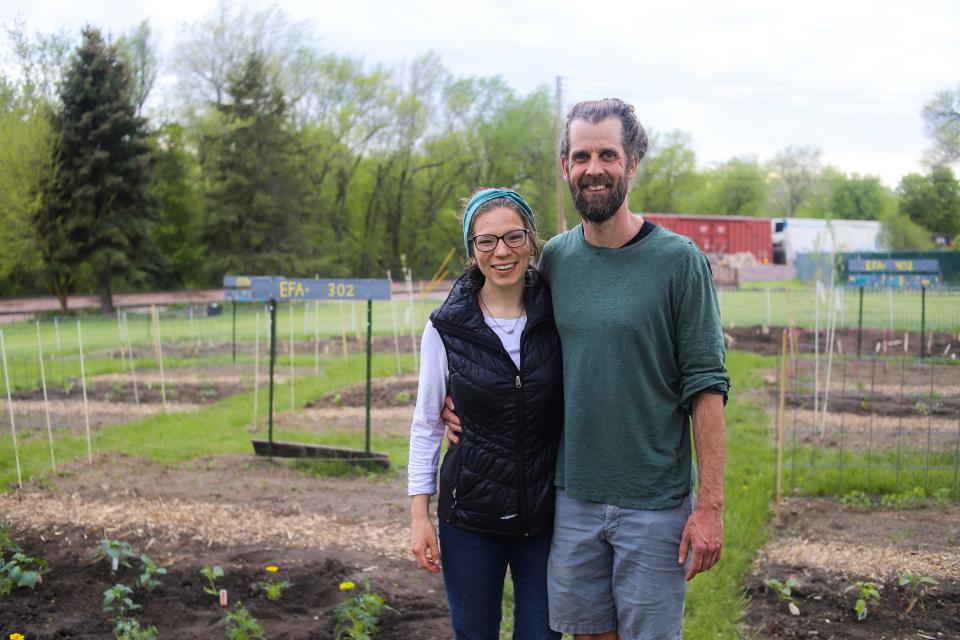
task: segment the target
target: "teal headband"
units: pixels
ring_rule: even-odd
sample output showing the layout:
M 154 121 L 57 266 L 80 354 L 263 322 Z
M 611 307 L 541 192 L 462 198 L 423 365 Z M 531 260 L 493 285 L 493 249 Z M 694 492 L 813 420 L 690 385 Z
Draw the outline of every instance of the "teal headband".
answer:
M 492 188 L 482 190 L 473 195 L 467 206 L 463 221 L 463 237 L 468 256 L 470 255 L 469 234 L 473 218 L 477 210 L 484 204 L 492 200 L 501 198 L 506 199 L 517 205 L 525 217 L 529 219 L 534 231 L 536 231 L 536 223 L 534 215 L 530 206 L 523 197 L 513 190 Z

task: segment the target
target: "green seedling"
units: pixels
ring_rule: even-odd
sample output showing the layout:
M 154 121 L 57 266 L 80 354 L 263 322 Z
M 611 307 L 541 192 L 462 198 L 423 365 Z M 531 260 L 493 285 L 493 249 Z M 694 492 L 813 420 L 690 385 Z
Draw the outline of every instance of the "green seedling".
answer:
M 334 640 L 369 640 L 379 631 L 380 615 L 385 608 L 390 609 L 384 602 L 383 598 L 371 592 L 369 581 L 365 581 L 365 591 L 337 605 L 334 610 L 336 624 L 334 632 Z M 341 583 L 340 590 L 349 590 L 355 587 L 352 583 Z
M 858 509 L 868 509 L 872 506 L 872 502 L 869 496 L 864 492 L 855 490 L 846 494 L 840 498 L 840 502 L 845 506 Z
M 117 611 L 117 619 L 125 618 L 127 612 L 141 608 L 132 600 L 133 590 L 124 584 L 119 583 L 114 585 L 109 589 L 103 592 L 103 596 L 102 611 L 109 612 Z
M 923 609 L 923 605 L 922 600 L 927 594 L 929 590 L 939 584 L 937 580 L 928 576 L 920 576 L 907 572 L 899 577 L 898 582 L 899 586 L 904 586 L 908 596 L 908 605 L 903 614 L 908 615 L 919 601 Z
M 784 582 L 772 578 L 764 580 L 764 585 L 776 593 L 780 601 L 788 604 L 789 611 L 794 615 L 799 615 L 799 609 L 792 595 L 792 589 L 798 585 L 797 581 L 793 578 L 789 578 Z
M 98 558 L 109 559 L 111 567 L 111 573 L 115 574 L 121 565 L 130 569 L 131 566 L 128 560 L 136 556 L 128 542 L 116 540 L 111 540 L 105 537 L 100 543 L 96 554 Z
M 160 586 L 160 582 L 154 576 L 166 575 L 167 571 L 166 569 L 157 565 L 150 557 L 145 554 L 141 554 L 140 559 L 142 566 L 142 572 L 137 580 L 137 587 L 148 592 L 152 592 L 156 587 Z
M 868 614 L 868 606 L 875 606 L 879 604 L 880 598 L 880 594 L 873 582 L 858 581 L 844 589 L 844 593 L 855 591 L 859 596 L 855 602 L 854 611 L 856 612 L 858 621 L 864 620 Z
M 203 587 L 204 592 L 215 596 L 219 596 L 219 589 L 216 583 L 218 579 L 224 577 L 224 572 L 221 566 L 204 565 L 200 572 L 208 581 L 208 586 Z
M 294 585 L 289 580 L 284 580 L 282 581 L 259 581 L 257 584 L 260 589 L 263 590 L 269 600 L 274 602 L 280 600 L 284 591 Z
M 225 636 L 226 640 L 265 640 L 266 636 L 263 628 L 258 622 L 240 602 L 234 605 L 233 610 L 226 613 L 227 624 Z
M 411 394 L 407 391 L 400 391 L 394 396 L 394 400 L 398 403 L 403 404 L 409 404 L 411 400 Z
M 16 549 L 8 561 L 5 557 L 0 556 L 0 597 L 4 597 L 10 594 L 14 589 L 23 588 L 35 589 L 36 585 L 42 581 L 42 574 L 47 572 L 48 568 L 47 562 L 41 558 L 28 556 L 22 553 L 18 548 L 14 547 Z
M 137 620 L 132 618 L 118 617 L 115 622 L 113 632 L 116 640 L 156 640 L 158 636 L 157 628 L 153 625 L 143 628 Z

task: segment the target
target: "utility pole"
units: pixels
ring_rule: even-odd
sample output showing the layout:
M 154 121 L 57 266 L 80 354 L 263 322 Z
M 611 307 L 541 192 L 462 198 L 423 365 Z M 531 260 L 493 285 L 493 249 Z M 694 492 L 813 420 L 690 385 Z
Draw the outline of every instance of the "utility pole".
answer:
M 564 181 L 559 161 L 556 170 L 556 193 L 557 215 L 557 233 L 561 233 L 566 231 L 567 227 L 564 209 L 565 198 L 564 189 Z M 560 139 L 564 132 L 564 123 L 562 109 L 562 78 L 558 75 L 556 78 L 556 140 Z

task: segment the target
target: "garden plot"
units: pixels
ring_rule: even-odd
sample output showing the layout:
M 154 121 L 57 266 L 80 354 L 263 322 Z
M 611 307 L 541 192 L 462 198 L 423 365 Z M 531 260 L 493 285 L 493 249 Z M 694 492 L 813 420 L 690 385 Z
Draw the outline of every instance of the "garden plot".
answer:
M 760 553 L 752 571 L 745 581 L 751 601 L 743 621 L 747 637 L 770 639 L 795 638 L 896 640 L 960 638 L 960 508 L 954 505 L 911 510 L 862 510 L 843 506 L 833 500 L 792 498 L 784 502 L 781 521 L 774 526 L 772 538 Z M 858 622 L 855 606 L 863 583 L 874 585 L 878 599 L 867 597 L 865 617 Z M 792 579 L 790 596 L 780 595 L 770 579 L 783 584 Z M 791 601 L 799 613 L 795 616 L 790 610 Z
M 408 507 L 403 476 L 395 473 L 375 478 L 306 478 L 284 464 L 242 456 L 202 459 L 172 467 L 117 455 L 98 456 L 93 467 L 74 463 L 67 472 L 27 486 L 22 493 L 0 494 L 0 514 L 17 525 L 16 535 L 27 553 L 45 557 L 53 567 L 35 593 L 22 589 L 0 602 L 0 628 L 5 634 L 18 630 L 31 638 L 106 637 L 111 630 L 106 614 L 99 613 L 102 593 L 116 581 L 107 563 L 90 557 L 102 537 L 129 542 L 136 551 L 147 553 L 169 571 L 155 591 L 137 598 L 144 608 L 135 613 L 141 623 L 157 625 L 161 637 L 223 637 L 224 613 L 213 597 L 203 592 L 205 581 L 199 571 L 205 564 L 222 566 L 225 574 L 217 586 L 227 588 L 231 602 L 239 600 L 261 621 L 269 638 L 332 638 L 334 606 L 349 595 L 340 591 L 340 583 L 349 579 L 361 588 L 365 580 L 395 610 L 384 613 L 380 639 L 449 638 L 449 621 L 440 578 L 417 570 L 408 554 Z M 276 576 L 293 582 L 278 601 L 271 603 L 257 583 L 270 577 L 263 569 L 271 564 L 280 568 Z

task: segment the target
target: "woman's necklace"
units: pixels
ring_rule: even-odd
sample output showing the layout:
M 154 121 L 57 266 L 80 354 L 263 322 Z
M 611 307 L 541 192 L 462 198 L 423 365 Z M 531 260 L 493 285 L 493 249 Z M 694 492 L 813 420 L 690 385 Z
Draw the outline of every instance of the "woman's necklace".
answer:
M 512 335 L 518 327 L 520 318 L 524 317 L 524 308 L 522 306 L 512 328 L 508 329 L 499 323 L 487 306 L 479 294 L 477 296 L 480 303 L 483 308 L 494 323 L 498 327 L 508 335 Z

